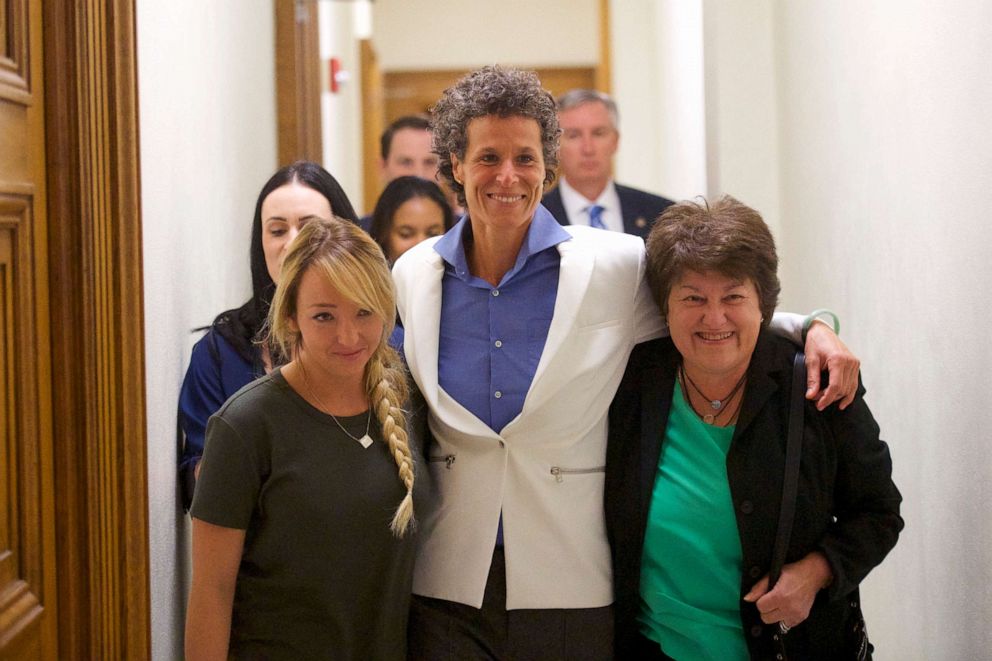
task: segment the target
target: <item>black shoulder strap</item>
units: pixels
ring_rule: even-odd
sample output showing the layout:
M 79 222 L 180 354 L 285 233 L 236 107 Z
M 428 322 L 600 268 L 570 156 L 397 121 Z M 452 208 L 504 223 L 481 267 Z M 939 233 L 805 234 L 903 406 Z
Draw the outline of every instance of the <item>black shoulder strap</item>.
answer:
M 805 391 L 805 382 L 806 372 L 804 354 L 799 350 L 794 358 L 784 479 L 780 516 L 769 575 L 768 591 L 772 590 L 781 574 L 789 544 L 795 511 L 801 456 L 802 437 L 804 425 Z

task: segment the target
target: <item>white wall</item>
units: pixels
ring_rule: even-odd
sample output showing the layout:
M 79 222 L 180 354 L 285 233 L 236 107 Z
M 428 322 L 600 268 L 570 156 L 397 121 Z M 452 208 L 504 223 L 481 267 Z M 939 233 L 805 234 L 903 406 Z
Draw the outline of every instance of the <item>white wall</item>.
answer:
M 717 105 L 709 109 L 711 193 L 728 192 L 778 216 L 784 308 L 800 311 L 827 305 L 842 314 L 844 338 L 862 358 L 869 403 L 893 452 L 895 479 L 903 494 L 906 528 L 895 550 L 864 584 L 863 594 L 870 633 L 878 646 L 877 659 L 987 659 L 992 645 L 992 519 L 988 513 L 992 465 L 985 411 L 992 351 L 983 337 L 992 322 L 987 296 L 992 275 L 992 236 L 985 210 L 992 207 L 992 4 L 965 0 L 946 2 L 825 0 L 753 2 L 745 10 L 734 0 L 707 0 L 707 101 Z
M 612 0 L 610 4 L 612 92 L 620 111 L 620 146 L 615 161 L 615 174 L 617 181 L 676 199 L 688 198 L 707 192 L 707 146 L 704 77 L 703 0 Z
M 361 93 L 359 40 L 368 37 L 371 10 L 367 0 L 355 0 L 348 2 L 319 2 L 318 7 L 321 63 L 327 70 L 330 57 L 338 57 L 343 70 L 350 75 L 349 79 L 341 83 L 338 92 L 332 94 L 329 83 L 329 72 L 324 74 L 328 78 L 321 92 L 321 106 L 323 145 L 323 165 L 338 181 L 356 208 L 360 213 L 364 178 L 363 167 Z
M 744 3 L 733 0 L 709 0 L 704 3 L 705 84 L 707 171 L 707 194 L 731 193 L 743 202 L 759 210 L 776 236 L 781 234 L 780 215 L 778 116 L 775 48 L 773 24 L 773 0 L 750 0 Z
M 476 68 L 496 63 L 523 67 L 594 66 L 599 58 L 598 0 L 504 0 L 498 3 L 458 0 L 374 0 L 373 5 L 373 41 L 382 71 L 430 69 Z
M 986 211 L 992 207 L 992 4 L 976 1 L 931 2 L 890 0 L 872 2 L 823 1 L 776 4 L 781 132 L 782 215 L 789 260 L 783 267 L 790 306 L 804 309 L 818 303 L 837 308 L 845 318 L 845 337 L 863 357 L 870 403 L 893 450 L 896 479 L 905 496 L 906 531 L 891 557 L 868 581 L 866 599 L 870 626 L 883 644 L 879 659 L 987 659 L 992 647 L 992 525 L 988 505 L 992 468 L 986 410 L 992 350 L 983 336 L 992 325 L 988 296 L 992 274 L 992 236 Z
M 272 0 L 243 0 L 219 2 L 138 0 L 136 7 L 141 168 L 148 433 L 148 471 L 152 613 L 152 650 L 154 659 L 181 659 L 185 584 L 188 577 L 188 520 L 178 505 L 176 486 L 177 447 L 176 410 L 178 391 L 194 337 L 189 330 L 209 323 L 217 313 L 246 301 L 250 291 L 248 252 L 251 219 L 258 190 L 277 165 L 273 46 L 274 33 Z

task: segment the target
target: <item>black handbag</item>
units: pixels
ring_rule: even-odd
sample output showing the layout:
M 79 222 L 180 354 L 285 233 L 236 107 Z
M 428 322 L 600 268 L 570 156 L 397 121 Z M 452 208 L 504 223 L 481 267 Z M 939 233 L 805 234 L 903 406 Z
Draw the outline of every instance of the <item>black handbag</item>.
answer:
M 805 404 L 805 355 L 799 350 L 794 357 L 782 500 L 780 515 L 769 574 L 768 592 L 772 590 L 780 577 L 788 548 L 794 519 L 800 467 Z M 869 643 L 859 598 L 848 603 L 854 612 L 845 631 L 845 648 L 849 653 L 848 658 L 857 661 L 871 661 L 874 647 Z M 778 659 L 785 660 L 789 658 L 785 646 L 787 631 L 780 630 L 774 637 Z

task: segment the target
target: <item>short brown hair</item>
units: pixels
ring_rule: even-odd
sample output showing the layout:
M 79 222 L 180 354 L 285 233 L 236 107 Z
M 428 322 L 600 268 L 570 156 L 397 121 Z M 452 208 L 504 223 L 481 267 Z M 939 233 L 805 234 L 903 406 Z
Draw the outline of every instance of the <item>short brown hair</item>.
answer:
M 392 142 L 396 133 L 401 130 L 430 131 L 430 126 L 429 119 L 425 116 L 415 115 L 402 116 L 390 123 L 380 137 L 380 154 L 383 161 L 387 160 L 391 151 Z
M 647 280 L 664 318 L 668 315 L 667 300 L 672 286 L 687 271 L 705 272 L 711 270 L 730 277 L 752 280 L 756 288 L 764 326 L 768 324 L 776 307 L 781 288 L 777 273 L 778 259 L 772 234 L 758 212 L 729 196 L 724 196 L 711 204 L 704 200 L 700 203 L 685 201 L 671 206 L 659 217 L 647 239 Z

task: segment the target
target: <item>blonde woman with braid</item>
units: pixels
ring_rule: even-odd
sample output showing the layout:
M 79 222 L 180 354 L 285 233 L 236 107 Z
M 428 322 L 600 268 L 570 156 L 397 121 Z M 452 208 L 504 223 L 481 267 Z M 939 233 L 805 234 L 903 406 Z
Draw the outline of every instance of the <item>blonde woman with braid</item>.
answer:
M 400 359 L 387 343 L 396 316 L 393 287 L 386 261 L 378 245 L 354 224 L 336 219 L 308 221 L 286 255 L 269 317 L 270 337 L 292 361 L 238 391 L 209 421 L 202 467 L 193 503 L 193 576 L 186 628 L 186 659 L 404 659 L 414 551 L 413 489 L 416 471 L 408 437 L 408 387 Z

